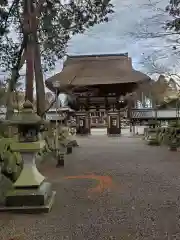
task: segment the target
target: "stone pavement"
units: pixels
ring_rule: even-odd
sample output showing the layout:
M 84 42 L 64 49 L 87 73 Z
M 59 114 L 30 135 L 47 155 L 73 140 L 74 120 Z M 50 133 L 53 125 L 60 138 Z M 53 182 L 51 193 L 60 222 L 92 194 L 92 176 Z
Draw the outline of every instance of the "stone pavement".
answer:
M 148 146 L 139 138 L 117 137 L 109 138 L 102 135 L 96 136 L 91 135 L 88 139 L 83 137 L 78 139 L 80 147 L 75 149 L 72 155 L 67 156 L 65 167 L 61 169 L 55 169 L 55 162 L 50 159 L 41 167 L 41 171 L 49 178 L 57 192 L 56 200 L 52 210 L 49 214 L 33 215 L 20 215 L 0 213 L 0 240 L 10 240 L 10 236 L 13 240 L 84 240 L 119 239 L 125 240 L 129 239 L 134 240 L 169 240 L 180 239 L 180 152 L 170 152 L 166 147 L 156 147 Z M 104 176 L 103 183 L 91 178 L 96 178 L 96 176 Z

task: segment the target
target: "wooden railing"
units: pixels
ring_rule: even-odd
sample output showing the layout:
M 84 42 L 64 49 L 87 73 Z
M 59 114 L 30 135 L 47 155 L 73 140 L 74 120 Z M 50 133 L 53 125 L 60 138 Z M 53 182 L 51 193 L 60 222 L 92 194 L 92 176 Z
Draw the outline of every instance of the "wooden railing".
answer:
M 132 113 L 131 115 L 132 119 L 153 119 L 156 117 L 156 113 L 154 109 L 132 109 Z M 157 119 L 176 119 L 177 117 L 177 113 L 176 109 L 169 109 L 167 110 L 157 110 Z M 47 118 L 47 120 L 54 120 L 59 119 L 57 120 L 62 120 L 65 118 L 65 114 L 63 113 L 58 113 L 58 116 L 56 113 L 55 109 L 50 109 L 48 113 L 46 114 Z M 3 112 L 0 112 L 0 119 L 5 119 L 5 112 L 1 111 Z M 126 111 L 124 114 L 125 118 L 126 116 Z
M 156 111 L 153 109 L 132 109 L 132 118 L 135 119 L 152 119 L 156 117 Z M 176 109 L 169 109 L 167 110 L 157 110 L 157 119 L 176 119 L 177 117 L 177 113 Z

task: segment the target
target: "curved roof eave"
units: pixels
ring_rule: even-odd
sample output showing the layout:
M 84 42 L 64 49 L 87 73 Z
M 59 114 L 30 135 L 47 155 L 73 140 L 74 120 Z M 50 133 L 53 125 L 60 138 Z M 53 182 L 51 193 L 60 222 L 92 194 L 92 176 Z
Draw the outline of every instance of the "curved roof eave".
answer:
M 85 76 L 80 78 L 78 77 L 74 77 L 73 82 L 72 80 L 68 81 L 69 80 L 65 81 L 65 79 L 61 79 L 61 73 L 55 75 L 46 80 L 45 83 L 46 87 L 52 91 L 55 92 L 55 87 L 53 86 L 53 82 L 59 82 L 60 87 L 62 91 L 63 92 L 67 92 L 65 91 L 73 87 L 93 86 L 94 85 L 118 84 L 131 83 L 139 83 L 145 81 L 151 80 L 151 78 L 145 74 L 139 71 L 133 70 L 131 71 L 133 72 L 129 72 L 123 76 L 119 77 L 113 77 L 112 75 L 112 79 L 110 76 L 103 76 L 99 78 L 95 77 L 85 77 Z M 67 85 L 66 83 L 67 81 Z

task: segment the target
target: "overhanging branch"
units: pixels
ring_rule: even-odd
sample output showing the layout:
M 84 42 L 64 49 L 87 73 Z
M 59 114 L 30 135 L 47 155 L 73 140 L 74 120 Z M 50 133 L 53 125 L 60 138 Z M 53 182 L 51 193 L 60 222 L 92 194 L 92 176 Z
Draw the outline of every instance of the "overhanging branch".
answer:
M 8 20 L 11 13 L 14 8 L 14 7 L 18 5 L 20 0 L 14 0 L 11 5 L 9 9 L 8 13 L 5 19 L 4 18 L 4 22 L 0 24 L 4 24 L 4 30 L 7 28 Z

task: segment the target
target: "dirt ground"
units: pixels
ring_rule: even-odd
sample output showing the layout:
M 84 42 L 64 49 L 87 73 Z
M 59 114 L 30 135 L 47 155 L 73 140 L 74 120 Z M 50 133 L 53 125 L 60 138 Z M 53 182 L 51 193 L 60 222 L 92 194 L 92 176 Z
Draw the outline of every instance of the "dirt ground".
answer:
M 51 212 L 47 214 L 33 215 L 20 215 L 0 213 L 0 240 L 8 240 L 16 235 L 18 240 L 99 240 L 103 239 L 134 240 L 175 240 L 180 240 L 180 152 L 171 152 L 165 147 L 156 147 L 148 146 L 139 138 L 130 138 L 125 135 L 121 137 L 109 138 L 102 135 L 98 136 L 94 135 L 87 138 L 79 138 L 78 141 L 81 147 L 74 149 L 73 154 L 67 157 L 65 167 L 60 169 L 55 168 L 55 162 L 50 159 L 41 167 L 41 171 L 53 184 L 53 188 L 57 191 L 56 199 Z

